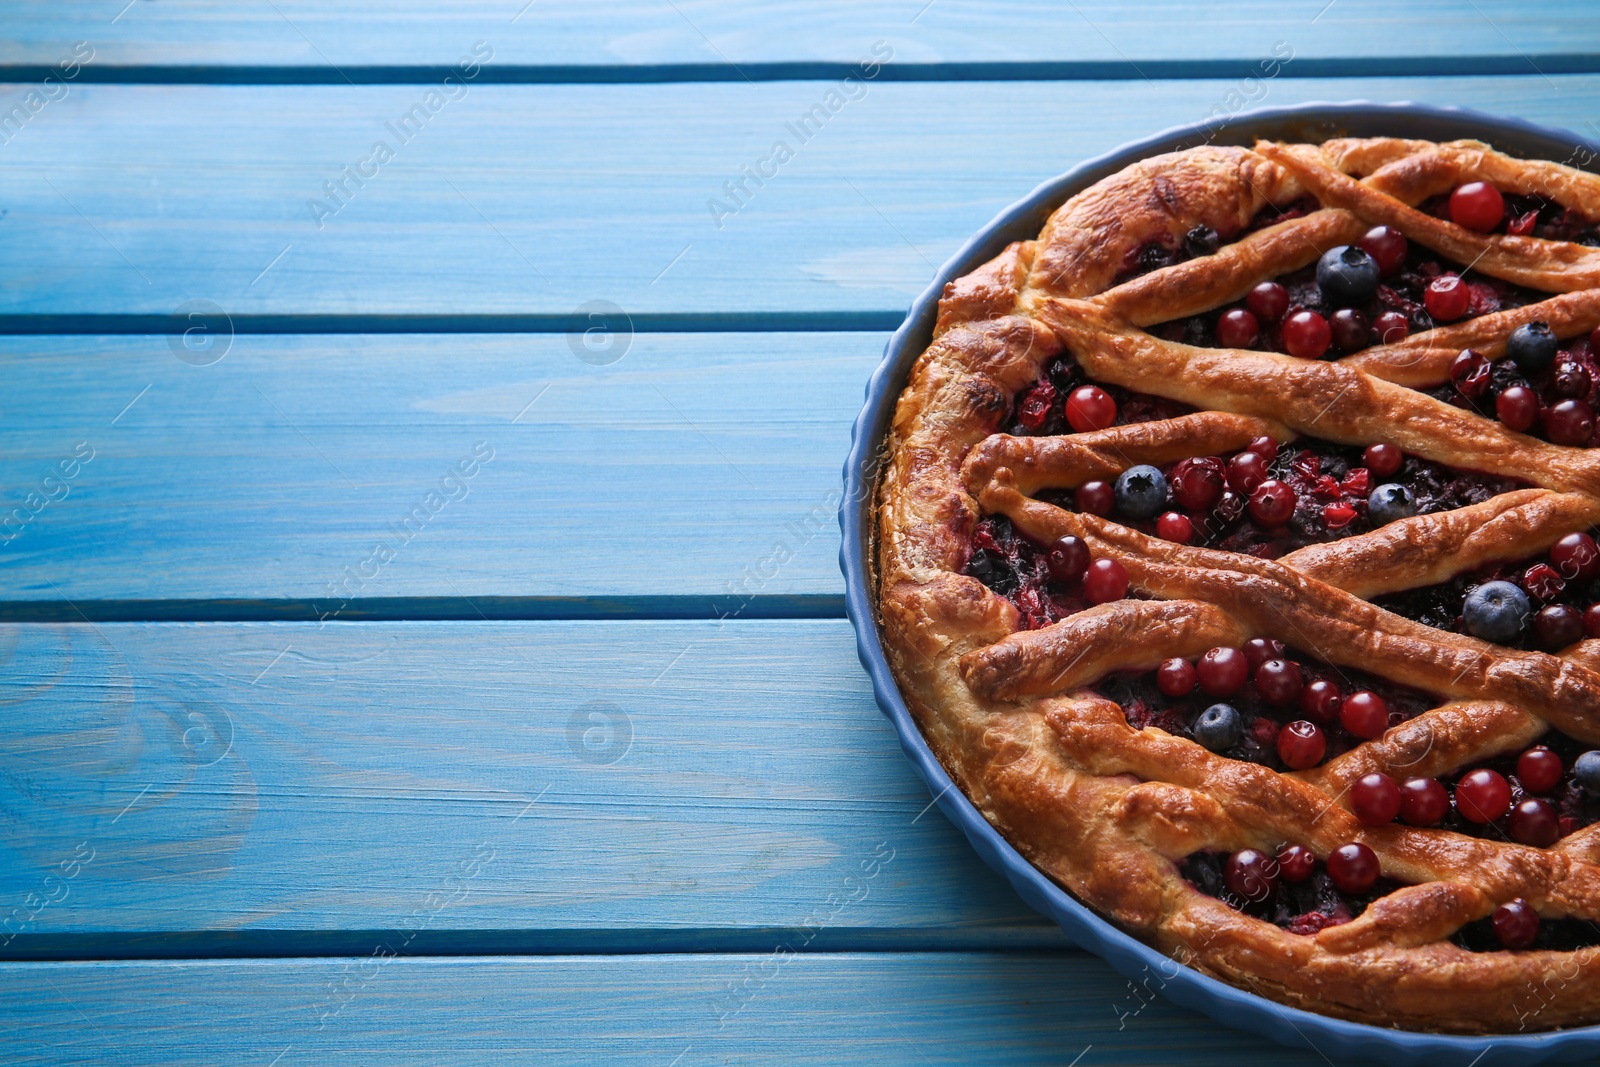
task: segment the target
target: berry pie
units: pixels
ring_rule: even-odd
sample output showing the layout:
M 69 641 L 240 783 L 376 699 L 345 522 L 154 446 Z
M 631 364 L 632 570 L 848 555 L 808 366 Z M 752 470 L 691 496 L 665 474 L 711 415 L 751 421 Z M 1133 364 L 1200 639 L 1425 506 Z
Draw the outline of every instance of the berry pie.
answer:
M 1600 460 L 1600 177 L 1555 163 L 1511 158 L 1481 143 L 1379 139 L 1198 148 L 1139 161 L 1056 209 L 1040 233 L 945 288 L 932 342 L 914 365 L 892 421 L 876 510 L 876 594 L 887 654 L 917 724 L 961 789 L 1024 856 L 1092 908 L 1181 962 L 1281 1003 L 1378 1025 L 1452 1033 L 1511 1033 L 1600 1023 Z

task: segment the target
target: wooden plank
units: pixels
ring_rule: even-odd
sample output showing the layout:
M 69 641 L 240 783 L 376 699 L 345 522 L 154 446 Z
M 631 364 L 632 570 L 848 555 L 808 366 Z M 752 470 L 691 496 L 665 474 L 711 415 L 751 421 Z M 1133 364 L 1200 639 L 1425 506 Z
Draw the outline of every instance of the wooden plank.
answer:
M 12 1064 L 252 1064 L 299 1067 L 309 1064 L 630 1064 L 687 1067 L 715 1064 L 1085 1064 L 1108 1063 L 1324 1065 L 1331 1062 L 1312 1051 L 1287 1049 L 1232 1031 L 1143 991 L 1143 1001 L 1100 960 L 1081 954 L 949 954 L 797 955 L 781 963 L 764 955 L 421 959 L 355 959 L 246 962 L 0 964 L 0 1039 Z
M 939 814 L 875 705 L 844 621 L 632 623 L 152 624 L 0 627 L 0 905 L 0 952 L 11 955 L 358 954 L 398 930 L 412 952 L 768 948 L 775 931 L 825 928 L 811 948 L 1061 946 L 1062 933 L 1027 909 Z
M 35 115 L 0 152 L 7 255 L 0 265 L 0 328 L 21 329 L 14 316 L 63 316 L 133 314 L 165 316 L 202 299 L 235 316 L 567 315 L 602 299 L 636 316 L 870 312 L 891 323 L 947 256 L 1002 208 L 1051 175 L 1133 137 L 1244 105 L 1237 80 L 1221 81 L 872 84 L 802 141 L 788 130 L 832 89 L 820 82 L 646 86 L 475 86 L 437 112 L 404 144 L 388 129 L 429 91 L 417 86 L 81 86 Z M 1481 107 L 1595 133 L 1600 76 L 1278 80 L 1258 85 L 1257 102 L 1276 104 L 1331 98 L 1411 99 Z M 776 175 L 758 189 L 739 169 L 757 164 Z M 396 154 L 381 166 L 372 146 L 382 139 Z M 780 139 L 795 153 L 780 167 L 772 151 Z M 346 165 L 365 169 L 362 187 L 341 174 Z M 746 180 L 742 207 L 724 187 Z M 326 196 L 336 178 L 349 192 Z
M 748 617 L 773 611 L 842 614 L 836 517 L 846 430 L 885 342 L 882 334 L 645 334 L 616 340 L 614 364 L 590 365 L 564 336 L 237 336 L 194 358 L 224 357 L 205 367 L 177 359 L 167 337 L 0 337 L 0 419 L 6 428 L 0 464 L 0 599 L 7 614 L 64 618 L 107 617 L 93 601 L 231 601 L 212 612 L 223 617 L 355 618 L 442 613 L 456 617 L 629 613 Z M 160 604 L 125 610 L 135 618 L 162 614 Z
M 93 41 L 98 65 L 167 67 L 294 66 L 317 70 L 449 65 L 477 39 L 493 43 L 496 66 L 634 68 L 667 64 L 752 65 L 818 60 L 849 63 L 880 39 L 893 43 L 897 61 L 914 63 L 1075 61 L 1144 62 L 1198 58 L 1253 59 L 1282 39 L 1307 58 L 1390 57 L 1512 57 L 1548 71 L 1551 56 L 1600 51 L 1600 34 L 1581 5 L 1452 0 L 1420 7 L 1366 0 L 1241 0 L 1221 8 L 1176 2 L 984 3 L 979 0 L 850 3 L 839 0 L 809 0 L 775 9 L 728 3 L 658 4 L 636 1 L 608 4 L 604 19 L 574 0 L 466 0 L 450 4 L 413 0 L 386 4 L 381 22 L 361 3 L 278 0 L 269 5 L 240 5 L 218 0 L 162 0 L 158 3 L 117 0 L 71 9 L 37 0 L 8 4 L 6 39 L 0 42 L 0 64 L 50 64 L 79 40 Z

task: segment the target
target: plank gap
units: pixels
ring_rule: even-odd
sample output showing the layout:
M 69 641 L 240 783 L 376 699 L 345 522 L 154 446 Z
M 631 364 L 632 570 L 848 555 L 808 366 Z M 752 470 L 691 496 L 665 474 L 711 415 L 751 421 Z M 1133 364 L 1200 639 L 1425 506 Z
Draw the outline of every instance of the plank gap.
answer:
M 1044 81 L 1142 81 L 1238 77 L 1256 74 L 1254 59 L 1220 58 L 1052 60 L 906 63 L 882 65 L 875 79 L 881 82 Z M 649 84 L 834 80 L 860 75 L 859 64 L 832 60 L 738 63 L 587 64 L 483 66 L 474 84 Z M 112 84 L 276 85 L 387 85 L 436 83 L 460 72 L 452 65 L 214 65 L 103 65 L 85 66 L 75 80 L 81 83 Z M 1499 76 L 1600 73 L 1600 54 L 1584 53 L 1419 56 L 1345 56 L 1297 58 L 1277 75 L 1288 78 L 1402 76 Z M 0 82 L 36 82 L 55 72 L 45 65 L 0 65 Z
M 446 314 L 306 314 L 232 315 L 227 318 L 233 335 L 450 334 L 579 334 L 594 325 L 588 314 L 572 313 Z M 893 331 L 905 319 L 905 309 L 730 312 L 663 312 L 626 315 L 632 333 L 830 332 Z M 108 336 L 165 334 L 181 336 L 193 324 L 184 316 L 157 314 L 0 314 L 0 335 L 63 335 Z
M 663 620 L 715 622 L 738 619 L 845 619 L 843 594 L 744 595 L 647 595 L 607 597 L 427 596 L 352 599 L 62 600 L 0 601 L 0 622 L 42 623 L 113 622 L 297 622 L 576 621 L 589 620 L 640 621 Z

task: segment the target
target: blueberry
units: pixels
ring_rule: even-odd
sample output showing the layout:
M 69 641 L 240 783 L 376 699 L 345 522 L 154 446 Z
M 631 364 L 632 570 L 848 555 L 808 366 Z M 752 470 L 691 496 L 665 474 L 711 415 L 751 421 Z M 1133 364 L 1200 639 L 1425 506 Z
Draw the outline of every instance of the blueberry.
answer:
M 1579 755 L 1573 765 L 1574 776 L 1585 791 L 1591 795 L 1600 795 L 1600 750 L 1591 750 Z
M 1509 336 L 1506 346 L 1506 353 L 1524 373 L 1535 373 L 1546 368 L 1555 360 L 1559 347 L 1559 340 L 1547 322 L 1537 321 L 1518 326 Z
M 1217 703 L 1207 708 L 1196 720 L 1192 728 L 1195 741 L 1213 752 L 1221 752 L 1238 744 L 1243 734 L 1243 718 L 1232 705 Z
M 1153 518 L 1167 508 L 1169 492 L 1166 479 L 1157 467 L 1143 464 L 1129 468 L 1118 477 L 1115 484 L 1115 497 L 1118 510 L 1127 517 L 1137 520 L 1147 520 Z
M 1517 641 L 1523 630 L 1530 611 L 1530 600 L 1521 588 L 1508 581 L 1492 581 L 1476 587 L 1465 599 L 1463 610 L 1463 622 L 1468 632 L 1479 639 L 1500 644 L 1511 644 Z
M 1318 286 L 1327 301 L 1338 306 L 1350 306 L 1364 304 L 1373 296 L 1379 283 L 1381 272 L 1377 261 L 1361 247 L 1346 245 L 1334 248 L 1323 254 L 1317 265 L 1316 276 Z
M 972 554 L 965 571 L 967 575 L 976 579 L 992 590 L 1003 596 L 1008 596 L 1017 591 L 1020 584 L 1007 559 L 1001 554 L 989 549 L 979 549 Z
M 1195 227 L 1188 232 L 1185 237 L 1185 249 L 1191 257 L 1200 257 L 1213 254 L 1219 249 L 1221 242 L 1220 236 L 1217 231 L 1210 227 L 1202 224 Z
M 1400 519 L 1408 518 L 1416 514 L 1416 506 L 1413 494 L 1407 487 L 1398 483 L 1387 483 L 1379 486 L 1370 493 L 1368 504 L 1368 514 L 1373 526 L 1382 526 Z

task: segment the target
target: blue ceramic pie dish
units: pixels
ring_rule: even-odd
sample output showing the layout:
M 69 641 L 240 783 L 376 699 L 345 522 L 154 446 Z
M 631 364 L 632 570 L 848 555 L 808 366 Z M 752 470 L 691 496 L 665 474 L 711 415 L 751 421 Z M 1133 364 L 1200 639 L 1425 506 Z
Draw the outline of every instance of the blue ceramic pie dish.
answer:
M 1143 158 L 1204 143 L 1250 145 L 1256 137 L 1314 143 L 1336 136 L 1396 136 L 1441 141 L 1476 137 L 1512 155 L 1593 164 L 1600 145 L 1569 132 L 1465 109 L 1360 102 L 1308 104 L 1242 113 L 1226 120 L 1171 129 L 1083 162 L 1006 209 L 950 259 L 911 307 L 905 321 L 888 341 L 883 361 L 868 383 L 865 405 L 856 422 L 844 477 L 841 561 L 847 584 L 847 612 L 857 632 L 859 656 L 873 683 L 877 701 L 899 735 L 901 744 L 949 819 L 962 830 L 984 861 L 1004 875 L 1028 904 L 1060 924 L 1076 944 L 1099 955 L 1127 978 L 1156 984 L 1171 1000 L 1229 1025 L 1330 1056 L 1389 1063 L 1467 1065 L 1522 1064 L 1583 1059 L 1600 1055 L 1600 1026 L 1543 1033 L 1464 1037 L 1402 1031 L 1340 1020 L 1280 1005 L 1185 967 L 1103 919 L 1023 858 L 984 818 L 952 782 L 913 722 L 882 650 L 870 582 L 869 551 L 878 452 L 912 364 L 929 344 L 943 286 L 992 258 L 1012 241 L 1035 238 L 1052 212 L 1075 193 Z

